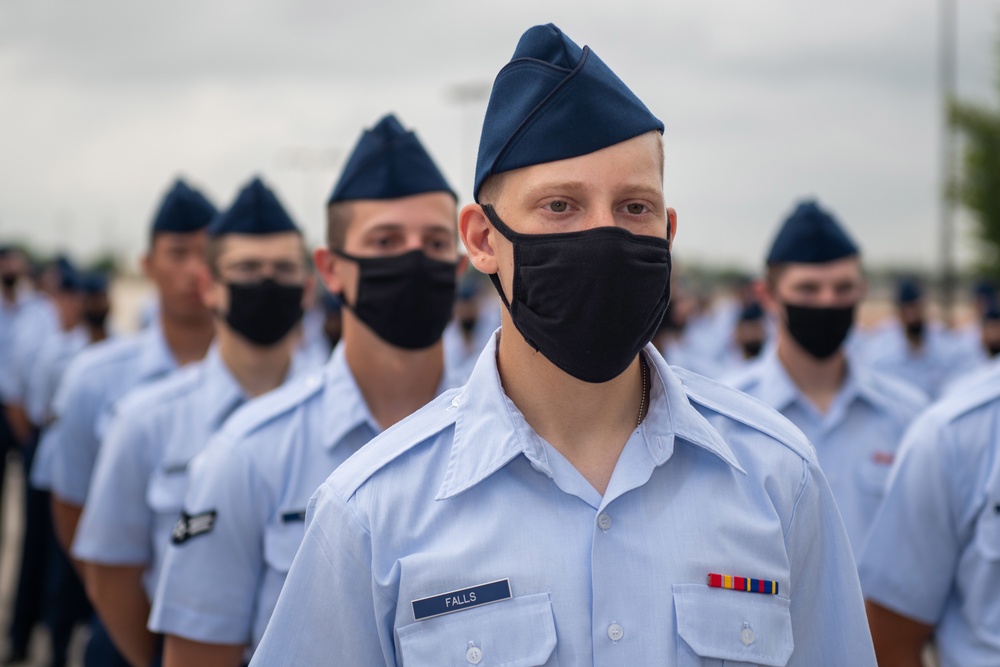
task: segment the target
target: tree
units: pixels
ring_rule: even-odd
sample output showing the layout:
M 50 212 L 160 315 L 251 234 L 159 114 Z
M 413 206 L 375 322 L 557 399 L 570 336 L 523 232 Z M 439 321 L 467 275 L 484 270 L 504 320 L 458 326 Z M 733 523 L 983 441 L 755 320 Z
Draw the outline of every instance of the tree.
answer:
M 1000 110 L 969 102 L 953 101 L 949 106 L 949 122 L 964 139 L 961 166 L 958 174 L 949 188 L 949 196 L 971 213 L 975 222 L 975 233 L 978 239 L 980 270 L 985 274 L 995 279 L 1000 277 Z

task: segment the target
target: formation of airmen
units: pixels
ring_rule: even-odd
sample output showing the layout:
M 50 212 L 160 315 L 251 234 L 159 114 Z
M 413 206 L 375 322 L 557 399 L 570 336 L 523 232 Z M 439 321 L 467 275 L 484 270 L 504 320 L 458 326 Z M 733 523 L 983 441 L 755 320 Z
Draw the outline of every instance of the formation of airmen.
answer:
M 663 124 L 596 54 L 549 24 L 528 29 L 494 82 L 479 146 L 473 202 L 463 206 L 419 139 L 390 113 L 362 133 L 327 201 L 326 244 L 309 255 L 301 231 L 263 180 L 252 177 L 223 211 L 181 180 L 167 192 L 150 228 L 143 270 L 157 292 L 155 311 L 139 334 L 109 331 L 108 276 L 78 269 L 63 257 L 33 274 L 17 247 L 0 247 L 0 435 L 4 449 L 20 451 L 30 481 L 24 503 L 26 530 L 6 664 L 26 661 L 33 627 L 48 625 L 52 665 L 64 665 L 73 628 L 89 624 L 86 667 L 333 665 L 676 665 L 917 666 L 930 645 L 942 667 L 1000 666 L 1000 365 L 1000 308 L 990 287 L 976 288 L 977 323 L 956 332 L 931 321 L 919 282 L 901 281 L 891 322 L 863 332 L 856 319 L 867 288 L 858 244 L 831 212 L 812 199 L 798 203 L 775 232 L 759 281 L 745 281 L 731 301 L 706 310 L 672 270 L 673 242 L 681 224 L 663 192 Z M 470 276 L 477 272 L 493 283 L 495 300 Z

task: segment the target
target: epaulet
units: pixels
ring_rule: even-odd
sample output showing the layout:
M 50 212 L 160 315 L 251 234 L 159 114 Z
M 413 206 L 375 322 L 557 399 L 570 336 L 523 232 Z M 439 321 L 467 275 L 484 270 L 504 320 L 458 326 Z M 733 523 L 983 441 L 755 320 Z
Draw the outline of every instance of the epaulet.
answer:
M 96 382 L 106 384 L 105 378 L 100 377 L 102 371 L 106 368 L 115 364 L 127 363 L 141 352 L 141 344 L 137 337 L 132 336 L 106 340 L 87 347 L 74 356 L 67 367 L 61 384 L 72 388 L 76 392 L 82 391 L 87 392 L 93 389 L 92 384 Z
M 981 381 L 963 391 L 953 391 L 933 405 L 926 411 L 925 415 L 942 425 L 955 421 L 969 413 L 1000 398 L 1000 382 L 991 382 Z
M 86 347 L 77 354 L 72 363 L 73 366 L 91 371 L 96 370 L 108 365 L 126 362 L 141 353 L 141 339 L 137 336 L 124 336 L 117 338 L 111 338 Z
M 780 442 L 804 459 L 815 460 L 815 454 L 805 435 L 787 419 L 774 409 L 757 399 L 730 386 L 677 367 L 670 367 L 682 383 L 689 400 L 724 416 L 761 432 Z
M 867 369 L 880 399 L 884 402 L 889 403 L 901 411 L 911 413 L 911 418 L 924 409 L 929 403 L 928 397 L 918 388 L 904 381 L 871 369 Z
M 326 483 L 346 501 L 374 474 L 394 460 L 420 444 L 442 432 L 456 421 L 458 413 L 453 402 L 462 389 L 456 388 L 447 391 L 408 417 L 383 432 L 368 443 L 333 472 Z
M 222 432 L 227 438 L 245 435 L 288 412 L 294 409 L 322 391 L 325 383 L 326 367 L 320 367 L 299 377 L 264 395 L 249 401 L 239 408 L 225 422 Z
M 147 384 L 141 385 L 126 393 L 115 406 L 115 413 L 127 413 L 143 414 L 175 399 L 186 395 L 192 386 L 196 384 L 201 376 L 202 368 L 200 363 L 180 368 L 159 379 Z

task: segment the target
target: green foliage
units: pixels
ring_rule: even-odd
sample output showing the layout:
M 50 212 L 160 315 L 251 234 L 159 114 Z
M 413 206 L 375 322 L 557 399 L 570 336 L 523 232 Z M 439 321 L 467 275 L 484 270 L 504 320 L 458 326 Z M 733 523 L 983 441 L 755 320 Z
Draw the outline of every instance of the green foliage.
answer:
M 978 241 L 979 258 L 981 272 L 994 278 L 1000 278 L 1000 111 L 976 104 L 956 101 L 951 104 L 949 110 L 949 123 L 965 138 L 960 173 L 950 185 L 948 195 L 971 212 L 976 223 L 974 232 Z

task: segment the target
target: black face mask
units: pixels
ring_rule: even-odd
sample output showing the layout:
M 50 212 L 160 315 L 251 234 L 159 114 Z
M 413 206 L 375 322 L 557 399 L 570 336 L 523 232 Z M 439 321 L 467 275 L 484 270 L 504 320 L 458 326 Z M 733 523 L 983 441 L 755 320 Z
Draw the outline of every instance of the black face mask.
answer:
M 745 359 L 752 359 L 758 357 L 764 346 L 764 341 L 746 341 L 741 344 L 741 348 Z
M 9 290 L 15 287 L 18 281 L 18 275 L 15 273 L 11 274 L 4 274 L 0 277 L 0 281 L 5 289 Z
M 97 329 L 99 328 L 103 328 L 109 313 L 109 309 L 102 309 L 98 310 L 83 310 L 83 320 L 89 327 Z
M 458 320 L 458 324 L 463 333 L 467 335 L 471 335 L 475 328 L 477 322 L 477 318 L 462 318 Z
M 817 308 L 785 304 L 786 322 L 789 332 L 794 340 L 812 356 L 820 360 L 829 359 L 839 349 L 845 340 L 853 324 L 856 305 L 838 308 Z
M 410 350 L 426 349 L 438 342 L 451 318 L 456 294 L 456 263 L 431 259 L 418 249 L 397 256 L 362 258 L 335 251 L 339 256 L 357 263 L 359 268 L 358 286 L 354 304 L 349 304 L 342 294 L 343 304 L 377 335 L 393 346 Z
M 582 381 L 597 383 L 609 381 L 622 373 L 656 333 L 669 303 L 671 260 L 668 240 L 649 236 L 638 236 L 618 227 L 604 227 L 578 232 L 547 234 L 519 234 L 508 228 L 489 204 L 483 210 L 495 228 L 513 244 L 514 260 L 512 297 L 509 303 L 496 273 L 490 277 L 510 315 L 514 325 L 528 343 L 563 371 Z
M 990 344 L 986 345 L 986 348 L 990 357 L 992 358 L 997 356 L 1000 352 L 1000 343 Z
M 282 340 L 298 323 L 303 315 L 302 301 L 304 289 L 303 285 L 282 285 L 270 278 L 257 282 L 227 284 L 229 292 L 229 309 L 223 318 L 232 329 L 252 343 L 259 346 L 271 346 Z
M 925 328 L 924 320 L 919 320 L 914 322 L 910 322 L 905 325 L 905 330 L 908 337 L 913 338 L 921 338 Z

